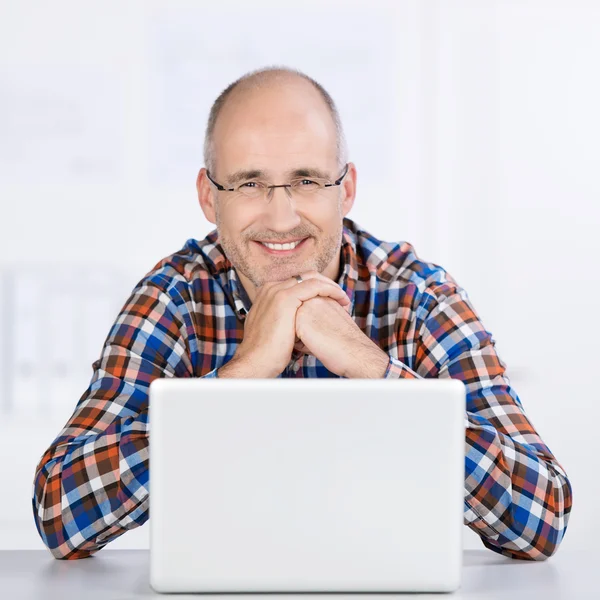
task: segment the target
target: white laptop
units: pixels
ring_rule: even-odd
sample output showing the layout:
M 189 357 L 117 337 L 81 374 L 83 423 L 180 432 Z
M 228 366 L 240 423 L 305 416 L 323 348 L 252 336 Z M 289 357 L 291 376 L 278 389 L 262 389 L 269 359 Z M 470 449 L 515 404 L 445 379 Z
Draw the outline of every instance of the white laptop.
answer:
M 464 484 L 466 387 L 458 379 L 374 379 L 306 378 L 247 379 L 157 378 L 150 384 L 149 395 L 150 495 L 150 586 L 158 592 L 453 592 L 461 585 Z

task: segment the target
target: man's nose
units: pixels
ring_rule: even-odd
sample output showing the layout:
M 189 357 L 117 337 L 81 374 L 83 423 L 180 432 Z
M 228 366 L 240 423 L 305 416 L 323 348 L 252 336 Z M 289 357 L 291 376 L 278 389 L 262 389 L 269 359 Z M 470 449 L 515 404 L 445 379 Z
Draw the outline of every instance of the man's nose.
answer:
M 296 210 L 296 203 L 292 196 L 288 187 L 278 186 L 269 190 L 268 202 L 265 205 L 265 211 L 268 215 L 272 223 L 277 225 L 271 227 L 275 230 L 288 231 L 294 229 L 301 220 Z
M 292 195 L 290 186 L 282 184 L 283 185 L 272 186 L 268 188 L 267 195 L 267 200 L 270 202 L 273 198 L 277 189 L 283 189 L 287 198 L 291 199 Z

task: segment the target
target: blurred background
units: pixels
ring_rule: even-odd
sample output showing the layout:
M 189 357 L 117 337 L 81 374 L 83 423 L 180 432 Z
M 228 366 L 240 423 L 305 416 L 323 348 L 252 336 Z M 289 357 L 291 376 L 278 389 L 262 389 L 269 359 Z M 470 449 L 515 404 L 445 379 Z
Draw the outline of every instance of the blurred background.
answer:
M 573 513 L 562 548 L 594 547 L 600 531 L 595 510 L 600 487 L 594 469 L 600 417 L 598 387 L 593 381 L 600 328 L 595 297 L 600 291 L 600 207 L 600 77 L 600 3 L 589 1 L 304 0 L 297 2 L 167 1 L 40 2 L 0 1 L 0 421 L 0 549 L 44 548 L 33 522 L 31 502 L 34 467 L 71 414 L 88 385 L 108 331 L 133 287 L 161 258 L 180 249 L 188 238 L 202 239 L 214 226 L 205 220 L 196 197 L 195 178 L 201 166 L 204 129 L 211 103 L 227 85 L 250 69 L 280 64 L 298 68 L 323 84 L 338 104 L 358 176 L 357 199 L 348 216 L 382 240 L 411 242 L 421 258 L 443 266 L 465 288 L 508 367 L 506 373 L 538 432 L 569 473 L 574 489 Z M 111 548 L 148 548 L 148 526 L 142 526 L 111 543 Z M 479 538 L 465 527 L 465 548 L 483 548 Z

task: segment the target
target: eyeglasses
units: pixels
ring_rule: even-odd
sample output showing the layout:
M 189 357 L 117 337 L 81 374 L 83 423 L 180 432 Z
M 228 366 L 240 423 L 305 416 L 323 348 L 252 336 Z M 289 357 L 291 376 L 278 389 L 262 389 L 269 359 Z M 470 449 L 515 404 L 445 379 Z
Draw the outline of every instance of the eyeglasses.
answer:
M 232 188 L 226 188 L 215 181 L 210 175 L 207 169 L 206 173 L 209 180 L 216 186 L 219 191 L 235 192 L 249 199 L 258 200 L 264 200 L 272 196 L 273 189 L 279 187 L 285 187 L 289 197 L 295 196 L 298 199 L 303 199 L 318 195 L 327 188 L 339 186 L 347 173 L 349 167 L 349 163 L 347 163 L 342 173 L 338 179 L 332 183 L 327 179 L 311 177 L 299 177 L 292 180 L 287 184 L 275 185 L 268 185 L 264 182 L 257 180 L 246 181 L 239 184 Z

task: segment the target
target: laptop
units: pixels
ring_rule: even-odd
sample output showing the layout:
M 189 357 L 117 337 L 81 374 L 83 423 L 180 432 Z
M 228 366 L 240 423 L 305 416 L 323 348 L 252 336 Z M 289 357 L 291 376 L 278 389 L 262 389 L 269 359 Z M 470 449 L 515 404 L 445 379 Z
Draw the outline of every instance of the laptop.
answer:
M 149 387 L 150 541 L 150 585 L 156 592 L 453 592 L 461 586 L 464 485 L 466 387 L 460 379 L 376 379 L 312 378 L 239 379 L 157 378 Z

